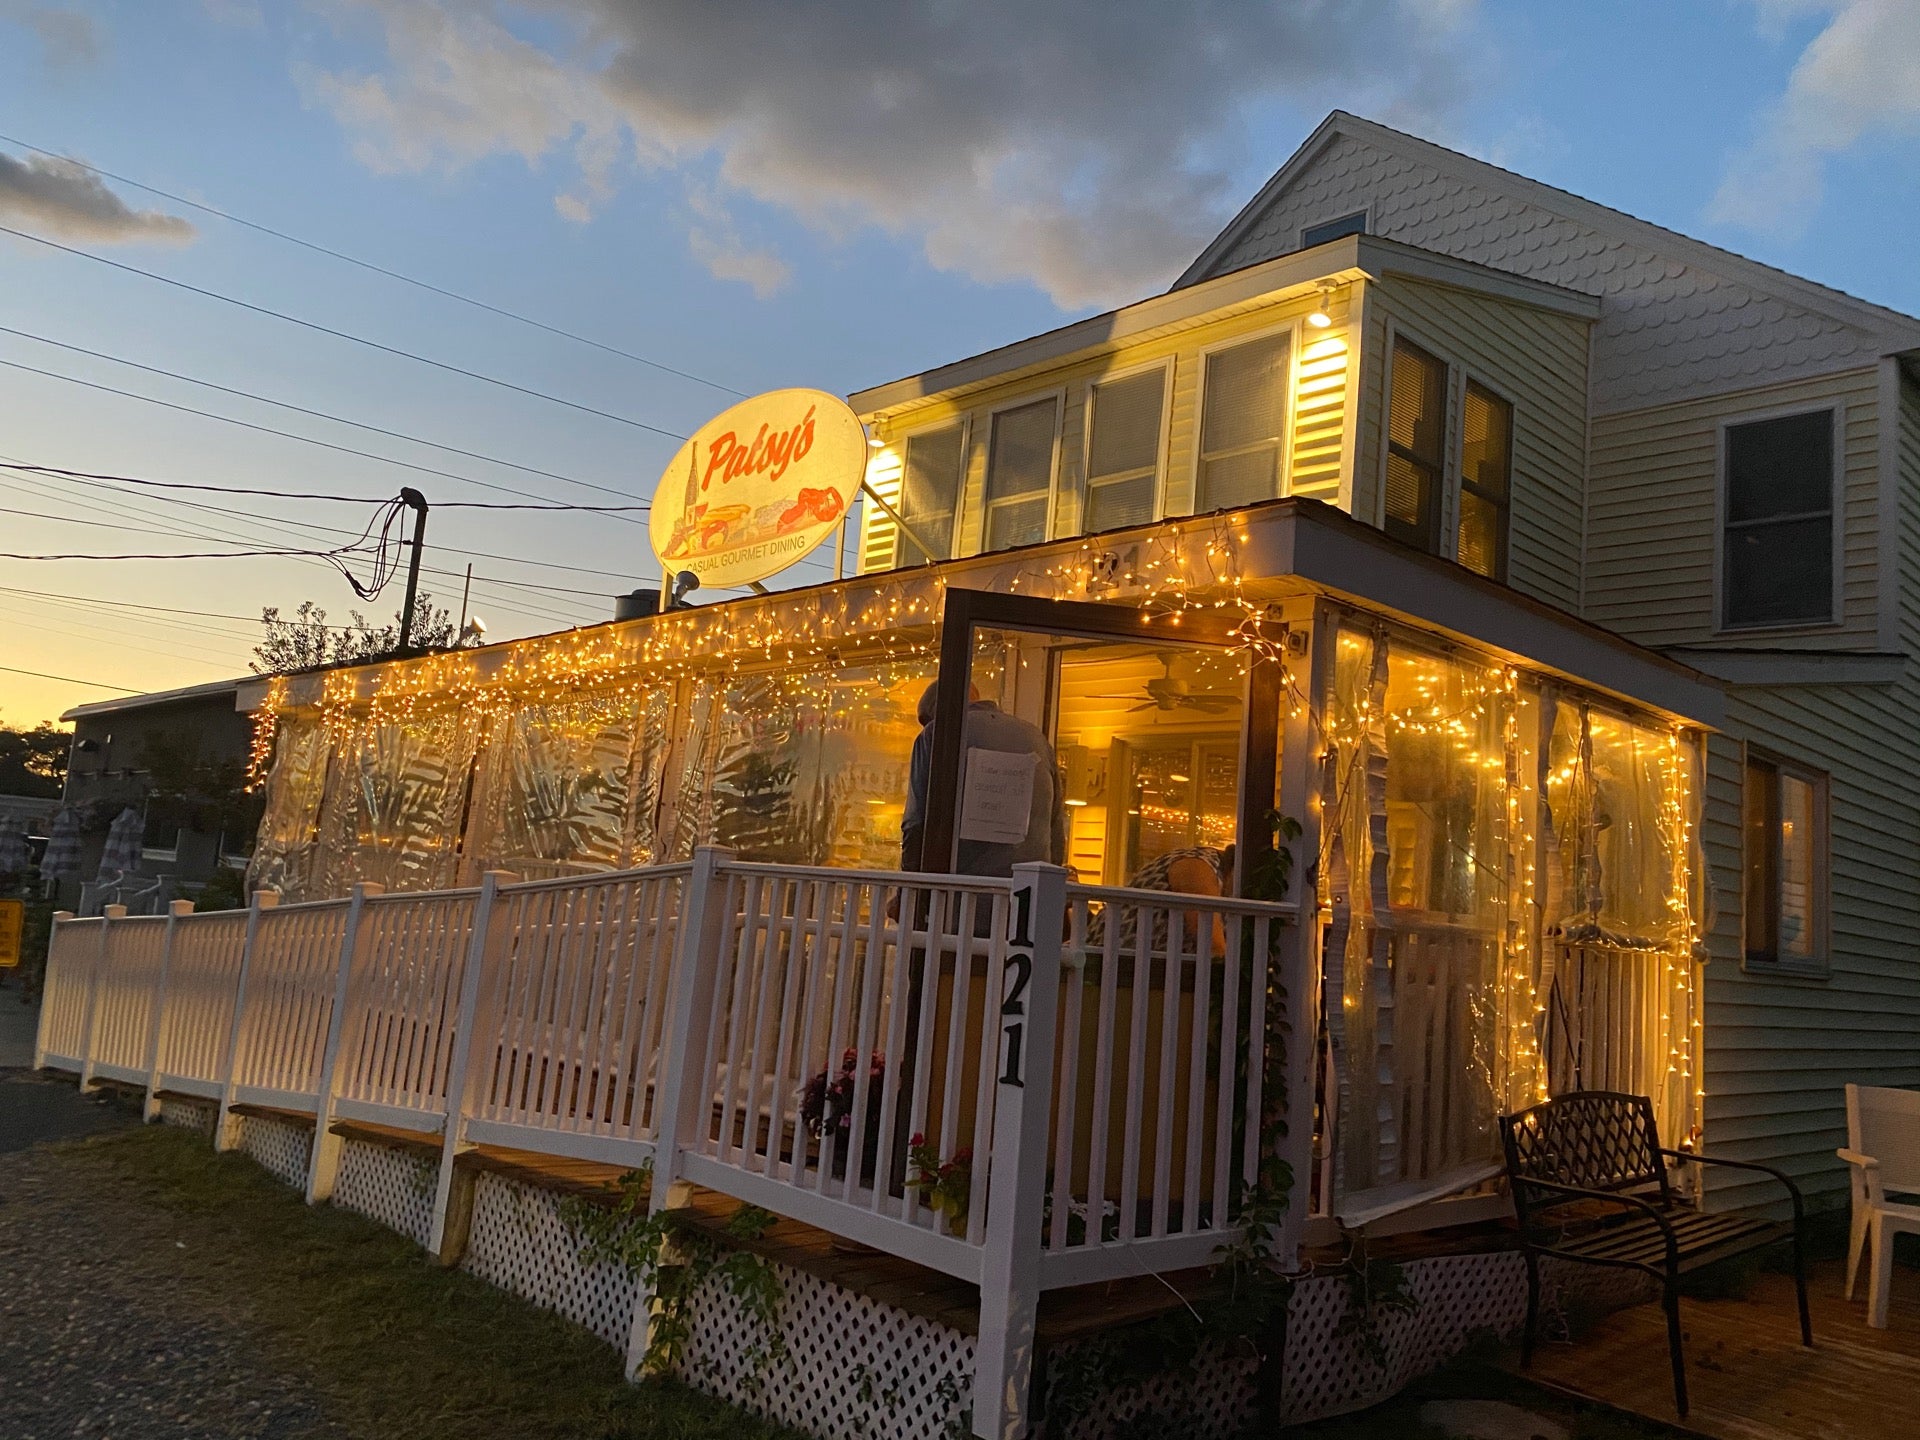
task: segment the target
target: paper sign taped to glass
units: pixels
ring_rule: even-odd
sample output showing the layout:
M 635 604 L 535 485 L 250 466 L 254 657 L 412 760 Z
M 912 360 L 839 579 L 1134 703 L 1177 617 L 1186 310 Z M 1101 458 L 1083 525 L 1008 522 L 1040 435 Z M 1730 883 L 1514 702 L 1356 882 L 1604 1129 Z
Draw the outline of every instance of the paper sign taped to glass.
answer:
M 960 810 L 959 838 L 964 841 L 999 844 L 1017 844 L 1026 839 L 1030 829 L 1037 760 L 1033 753 L 971 749 L 967 751 Z

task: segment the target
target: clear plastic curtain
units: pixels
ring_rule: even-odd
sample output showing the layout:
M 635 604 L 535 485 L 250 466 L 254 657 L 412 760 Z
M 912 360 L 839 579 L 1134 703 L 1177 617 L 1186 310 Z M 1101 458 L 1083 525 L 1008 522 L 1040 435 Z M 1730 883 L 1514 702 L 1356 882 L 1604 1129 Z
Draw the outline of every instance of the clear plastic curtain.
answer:
M 664 685 L 636 695 L 612 693 L 526 707 L 500 720 L 487 749 L 477 790 L 479 811 L 473 825 L 470 873 L 498 867 L 530 879 L 609 870 L 655 863 L 659 849 L 657 833 L 661 776 L 671 739 L 672 689 Z
M 1496 1116 L 1539 1097 L 1544 1083 L 1539 1043 L 1544 977 L 1537 945 L 1538 695 L 1507 667 L 1444 652 L 1406 632 L 1348 623 L 1339 633 L 1333 689 L 1325 704 L 1326 756 L 1321 897 L 1334 919 L 1328 934 L 1328 1025 L 1338 1091 L 1335 1189 L 1345 1198 L 1413 1188 L 1487 1170 L 1497 1156 Z
M 702 842 L 729 846 L 745 858 L 783 863 L 894 869 L 899 861 L 899 825 L 906 795 L 910 752 L 919 728 L 915 712 L 919 696 L 934 674 L 932 659 L 804 673 L 765 672 L 698 684 L 690 707 L 680 763 L 672 782 L 679 816 L 673 848 L 682 856 Z
M 248 873 L 247 889 L 271 889 L 290 902 L 323 897 L 317 890 L 321 810 L 326 798 L 332 739 L 319 716 L 282 716 L 276 729 L 272 762 L 265 786 L 266 803 Z
M 467 710 L 454 710 L 366 722 L 334 747 L 320 827 L 321 864 L 313 888 L 320 895 L 343 895 L 356 879 L 376 882 L 393 892 L 451 887 L 458 881 L 458 862 L 481 721 Z

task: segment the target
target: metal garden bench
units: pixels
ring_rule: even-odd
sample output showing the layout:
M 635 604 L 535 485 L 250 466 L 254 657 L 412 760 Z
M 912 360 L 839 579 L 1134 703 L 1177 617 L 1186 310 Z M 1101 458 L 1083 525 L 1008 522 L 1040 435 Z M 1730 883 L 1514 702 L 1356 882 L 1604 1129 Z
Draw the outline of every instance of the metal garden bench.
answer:
M 1538 1322 L 1540 1258 L 1639 1270 L 1661 1281 L 1677 1410 L 1684 1419 L 1688 1406 L 1678 1302 L 1680 1279 L 1715 1263 L 1792 1241 L 1802 1343 L 1812 1345 L 1804 1266 L 1804 1214 L 1801 1193 L 1785 1174 L 1769 1167 L 1661 1147 L 1651 1100 L 1643 1096 L 1598 1091 L 1568 1093 L 1500 1119 L 1506 1165 L 1528 1273 L 1528 1306 L 1521 1364 L 1530 1365 Z M 1794 1220 L 1789 1224 L 1740 1215 L 1701 1212 L 1674 1191 L 1669 1178 L 1669 1162 L 1759 1171 L 1781 1182 L 1791 1198 Z

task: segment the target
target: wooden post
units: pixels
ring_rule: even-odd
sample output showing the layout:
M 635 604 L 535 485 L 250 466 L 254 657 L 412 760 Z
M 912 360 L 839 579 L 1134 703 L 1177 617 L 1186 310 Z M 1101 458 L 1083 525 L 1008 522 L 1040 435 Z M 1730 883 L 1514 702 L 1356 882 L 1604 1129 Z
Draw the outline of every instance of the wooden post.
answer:
M 459 1152 L 470 1147 L 464 1140 L 463 1122 L 470 1105 L 471 1071 L 475 1034 L 480 1014 L 480 996 L 500 910 L 496 902 L 499 888 L 517 878 L 507 871 L 488 871 L 482 876 L 475 906 L 469 949 L 462 972 L 456 1023 L 444 1097 L 445 1120 L 428 1249 L 442 1265 L 453 1265 L 464 1248 L 471 1223 L 472 1178 L 457 1174 L 456 1162 Z
M 308 1204 L 323 1202 L 331 1197 L 339 1168 L 342 1140 L 332 1132 L 334 1105 L 339 1089 L 337 1070 L 353 993 L 352 980 L 356 959 L 361 950 L 370 899 L 384 893 L 380 883 L 360 881 L 352 887 L 344 925 L 334 993 L 323 1054 L 305 1196 Z
M 150 1007 L 149 1032 L 145 1055 L 145 1067 L 148 1077 L 143 1104 L 143 1119 L 150 1123 L 158 1119 L 160 1111 L 158 1093 L 161 1078 L 159 1065 L 164 1009 L 169 979 L 177 942 L 179 920 L 193 912 L 193 901 L 176 899 L 170 902 L 164 936 L 160 970 Z
M 233 1009 L 229 1030 L 222 1084 L 222 1091 L 213 1132 L 213 1146 L 216 1151 L 230 1150 L 237 1141 L 237 1126 L 231 1112 L 235 1095 L 239 1049 L 245 1014 L 248 973 L 256 951 L 262 919 L 266 911 L 277 906 L 279 895 L 273 891 L 256 890 L 251 899 L 243 949 L 236 978 Z
M 1321 1000 L 1320 977 L 1323 925 L 1318 898 L 1318 871 L 1323 823 L 1321 734 L 1332 685 L 1337 623 L 1328 607 L 1316 604 L 1309 615 L 1291 623 L 1290 636 L 1304 630 L 1309 640 L 1303 655 L 1289 647 L 1290 661 L 1303 678 L 1304 703 L 1285 719 L 1278 809 L 1300 825 L 1300 834 L 1289 842 L 1293 860 L 1289 895 L 1298 905 L 1298 923 L 1283 930 L 1272 963 L 1280 964 L 1286 997 L 1288 1049 L 1285 1064 L 1287 1128 L 1282 1157 L 1292 1170 L 1285 1234 L 1277 1238 L 1276 1250 L 1288 1270 L 1297 1268 L 1310 1208 L 1314 1137 L 1314 1093 Z M 1269 1033 L 1280 1017 L 1268 1015 Z
M 668 1010 L 662 1028 L 662 1051 L 656 1069 L 656 1118 L 649 1209 L 652 1214 L 687 1203 L 686 1185 L 680 1178 L 681 1139 L 696 1137 L 710 1121 L 704 1109 L 711 1103 L 706 1048 L 711 1011 L 722 962 L 719 953 L 725 921 L 725 867 L 734 858 L 732 850 L 704 845 L 696 850 L 683 895 L 668 992 Z M 638 1378 L 649 1347 L 653 1300 L 651 1288 L 643 1282 L 637 1291 L 627 1346 L 626 1371 L 629 1379 Z
M 60 925 L 75 919 L 74 912 L 62 910 L 54 912 L 49 938 L 49 957 L 41 981 L 41 1007 L 35 1035 L 34 1066 L 35 1071 L 45 1068 L 46 1050 L 46 1031 L 55 1006 L 49 1003 L 48 998 L 53 977 L 52 964 L 54 949 L 53 938 L 57 936 Z
M 83 1024 L 80 1089 L 85 1094 L 98 1086 L 94 1076 L 95 1054 L 101 1013 L 100 992 L 107 975 L 111 959 L 112 922 L 126 916 L 126 906 L 117 903 L 103 907 L 99 947 L 91 975 Z
M 1064 931 L 1066 870 L 1050 864 L 1015 865 L 999 1010 L 998 1059 L 984 1244 L 981 1260 L 979 1324 L 973 1392 L 973 1433 L 988 1440 L 1020 1440 L 1029 1430 L 1043 1216 L 1048 1157 L 1048 1125 L 1055 1060 L 1055 1028 L 1061 976 L 1061 942 Z

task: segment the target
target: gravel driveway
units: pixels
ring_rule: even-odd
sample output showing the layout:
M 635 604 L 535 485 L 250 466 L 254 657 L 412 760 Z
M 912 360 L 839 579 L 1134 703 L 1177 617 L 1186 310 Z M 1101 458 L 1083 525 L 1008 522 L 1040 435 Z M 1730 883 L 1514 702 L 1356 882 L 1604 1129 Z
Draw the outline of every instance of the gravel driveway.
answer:
M 345 1437 L 347 1429 L 329 1423 L 317 1395 L 303 1382 L 265 1366 L 245 1327 L 233 1318 L 234 1298 L 200 1281 L 183 1285 L 181 1273 L 197 1235 L 164 1209 L 140 1205 L 65 1148 L 21 1148 L 36 1140 L 90 1134 L 135 1123 L 122 1107 L 80 1098 L 71 1083 L 0 1071 L 0 1150 L 0 1215 L 0 1434 L 11 1440 L 50 1440 L 54 1437 L 168 1437 Z

